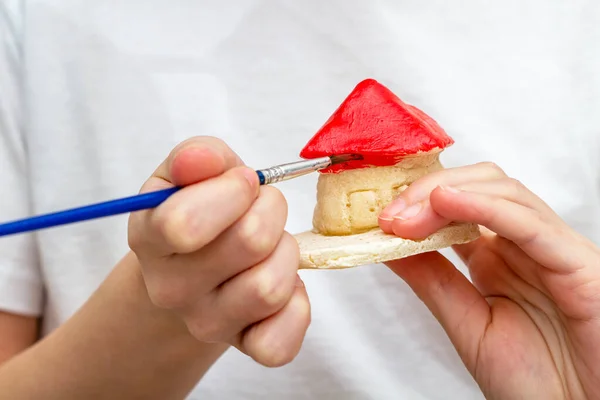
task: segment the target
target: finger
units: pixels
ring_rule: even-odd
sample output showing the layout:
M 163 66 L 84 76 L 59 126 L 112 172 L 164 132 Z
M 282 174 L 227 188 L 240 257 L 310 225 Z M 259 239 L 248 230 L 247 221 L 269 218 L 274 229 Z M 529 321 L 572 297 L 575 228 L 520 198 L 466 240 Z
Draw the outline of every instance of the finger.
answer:
M 164 162 L 160 164 L 151 177 L 142 186 L 140 193 L 146 193 L 178 186 L 185 186 L 217 176 L 234 167 L 243 165 L 241 160 L 222 140 L 212 137 L 195 137 L 181 143 L 172 151 Z M 129 218 L 129 235 L 134 236 L 133 241 L 138 242 L 139 236 L 143 236 L 146 228 L 144 221 L 148 219 L 149 211 L 132 212 Z
M 242 161 L 232 149 L 228 147 L 226 143 L 219 139 L 214 137 L 202 136 L 204 137 L 194 137 L 183 142 L 174 148 L 167 158 L 157 169 L 152 176 L 154 177 L 178 186 L 184 186 L 217 176 L 232 168 L 244 165 Z M 146 186 L 144 189 L 151 189 Z
M 487 246 L 488 260 L 483 259 L 481 255 L 476 259 L 472 259 L 472 264 L 478 266 L 471 271 L 474 282 L 478 277 L 473 275 L 477 275 L 484 279 L 488 278 L 490 280 L 495 279 L 495 282 L 486 282 L 488 287 L 490 287 L 497 282 L 502 281 L 504 287 L 512 286 L 513 293 L 505 292 L 511 299 L 518 299 L 524 293 L 530 293 L 523 285 L 529 285 L 534 287 L 548 298 L 552 298 L 540 276 L 539 265 L 520 248 L 514 243 L 502 237 L 496 235 L 495 237 L 490 237 Z M 497 271 L 488 271 L 489 265 L 502 265 L 504 268 L 495 268 Z M 491 278 L 492 274 L 496 277 Z
M 415 203 L 423 201 L 429 198 L 430 193 L 437 187 L 441 185 L 456 186 L 463 183 L 483 181 L 502 178 L 506 176 L 503 170 L 495 164 L 487 162 L 467 166 L 440 170 L 426 175 L 413 182 L 398 198 L 387 206 L 380 214 L 380 218 L 384 220 L 389 220 L 406 208 Z
M 458 186 L 457 188 L 463 191 L 470 192 L 475 192 L 502 197 L 517 204 L 540 211 L 558 223 L 564 223 L 551 207 L 539 197 L 528 189 L 519 181 L 515 179 L 507 177 L 485 182 L 469 182 Z M 478 242 L 486 240 L 494 241 L 495 233 L 484 227 L 481 227 L 481 239 L 477 241 L 453 246 L 454 250 L 466 264 L 474 251 L 481 246 Z
M 470 222 L 484 226 L 501 236 L 513 242 L 521 248 L 531 257 L 541 264 L 551 269 L 561 272 L 571 272 L 586 267 L 581 255 L 576 252 L 581 245 L 568 236 L 563 225 L 555 223 L 549 223 L 539 211 L 512 202 L 500 197 L 486 194 L 462 191 L 457 189 L 448 187 L 435 189 L 431 194 L 430 203 L 435 212 L 451 221 Z
M 149 256 L 158 257 L 181 253 L 186 254 L 196 251 L 213 240 L 242 216 L 250 207 L 258 195 L 259 183 L 255 171 L 245 167 L 237 167 L 219 176 L 184 188 L 174 194 L 156 209 L 143 212 L 140 220 L 131 226 L 129 237 L 131 248 L 142 258 Z
M 496 234 L 485 227 L 479 226 L 480 233 L 480 237 L 474 241 L 462 244 L 454 245 L 453 244 L 452 248 L 462 261 L 467 265 L 471 262 L 472 256 L 483 246 L 486 241 L 491 240 L 497 236 Z
M 491 319 L 490 307 L 484 298 L 467 279 L 450 262 L 437 252 L 431 252 L 385 263 L 391 270 L 404 280 L 424 303 L 443 327 L 465 364 L 470 370 L 476 363 L 479 344 Z
M 268 259 L 252 268 L 241 273 L 223 284 L 217 291 L 217 296 L 214 311 L 225 320 L 224 324 L 231 333 L 238 333 L 253 323 L 265 319 L 281 310 L 288 302 L 294 292 L 299 260 L 299 249 L 296 241 L 290 234 L 285 233 L 277 247 Z
M 469 253 L 467 258 L 462 251 L 462 245 L 458 253 L 467 266 L 472 283 L 482 296 L 486 297 L 491 297 L 504 296 L 515 300 L 523 297 L 518 289 L 522 288 L 520 274 L 509 265 L 507 265 L 507 254 L 502 252 L 505 250 L 498 245 L 499 241 L 510 243 L 514 249 L 520 250 L 515 244 L 495 234 L 489 235 L 485 233 L 475 241 L 469 243 Z M 522 261 L 534 263 L 530 257 L 526 256 Z M 530 268 L 532 273 L 537 273 L 537 268 Z
M 417 202 L 393 217 L 391 221 L 384 222 L 380 218 L 380 226 L 383 231 L 387 233 L 391 233 L 403 238 L 416 240 L 425 238 L 450 223 L 450 220 L 441 216 L 434 211 L 428 201 Z
M 529 208 L 550 214 L 556 215 L 552 209 L 539 197 L 532 192 L 519 181 L 513 178 L 506 177 L 489 181 L 473 182 L 464 183 L 459 185 L 452 186 L 463 191 L 480 193 L 503 198 L 514 203 L 522 205 Z
M 302 285 L 295 289 L 293 296 L 281 311 L 265 320 L 252 326 L 246 330 L 236 346 L 259 363 L 268 367 L 278 367 L 287 364 L 293 360 L 299 352 L 307 330 L 311 322 L 309 300 L 305 289 Z
M 380 225 L 385 232 L 409 239 L 418 239 L 427 237 L 450 223 L 449 219 L 442 217 L 430 208 L 428 200 L 413 204 L 396 215 L 389 221 L 382 222 L 380 218 Z M 454 187 L 461 190 L 497 196 L 521 205 L 544 212 L 550 217 L 559 218 L 546 203 L 530 191 L 520 181 L 506 177 L 489 181 L 468 182 Z
M 230 227 L 213 241 L 196 252 L 189 254 L 178 255 L 172 258 L 172 266 L 167 270 L 163 270 L 162 274 L 171 274 L 179 276 L 188 281 L 190 287 L 197 293 L 210 291 L 244 270 L 265 260 L 274 250 L 282 238 L 287 217 L 287 204 L 281 192 L 272 186 L 261 186 L 258 197 L 247 212 Z

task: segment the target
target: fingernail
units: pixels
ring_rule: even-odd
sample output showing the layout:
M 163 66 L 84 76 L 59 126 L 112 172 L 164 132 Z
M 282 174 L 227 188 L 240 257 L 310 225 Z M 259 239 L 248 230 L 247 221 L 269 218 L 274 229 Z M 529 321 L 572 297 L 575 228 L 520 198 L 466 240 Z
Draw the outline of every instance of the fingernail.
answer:
M 302 280 L 298 274 L 296 277 L 295 287 L 300 287 L 302 288 L 306 286 Z
M 416 203 L 412 205 L 403 210 L 399 213 L 395 215 L 394 214 L 394 219 L 403 220 L 407 220 L 416 216 L 420 213 L 422 207 L 421 203 Z
M 253 170 L 249 168 L 242 168 L 242 173 L 251 186 L 254 187 L 258 185 L 258 178 L 257 173 Z
M 439 186 L 440 189 L 447 192 L 452 193 L 460 193 L 460 190 L 456 188 L 449 186 Z
M 397 198 L 385 208 L 382 211 L 379 216 L 379 219 L 388 221 L 392 221 L 394 216 L 404 210 L 407 206 L 406 202 L 402 198 Z

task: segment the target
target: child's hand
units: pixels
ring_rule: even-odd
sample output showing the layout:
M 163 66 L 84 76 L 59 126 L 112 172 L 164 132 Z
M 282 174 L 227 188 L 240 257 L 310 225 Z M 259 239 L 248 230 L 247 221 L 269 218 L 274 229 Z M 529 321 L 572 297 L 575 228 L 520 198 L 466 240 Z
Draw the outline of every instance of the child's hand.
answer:
M 182 318 L 191 334 L 200 341 L 229 343 L 265 366 L 279 366 L 289 362 L 297 355 L 310 320 L 310 308 L 305 289 L 297 274 L 299 251 L 295 239 L 284 231 L 287 215 L 287 204 L 281 193 L 273 187 L 259 185 L 256 173 L 247 167 L 227 145 L 215 138 L 203 137 L 190 140 L 177 147 L 143 186 L 142 193 L 175 186 L 185 186 L 156 209 L 135 213 L 130 217 L 129 232 L 130 246 L 139 259 L 150 299 L 159 307 L 171 310 Z
M 429 235 L 452 221 L 474 222 L 483 226 L 483 236 L 475 242 L 454 247 L 468 266 L 473 284 L 438 253 L 428 253 L 388 263 L 389 267 L 408 283 L 441 323 L 467 367 L 489 399 L 569 399 L 600 398 L 600 250 L 594 244 L 571 229 L 539 198 L 517 181 L 506 176 L 500 168 L 489 162 L 471 166 L 440 171 L 422 178 L 410 186 L 399 199 L 387 207 L 380 216 L 380 226 L 384 231 L 408 238 L 421 238 Z

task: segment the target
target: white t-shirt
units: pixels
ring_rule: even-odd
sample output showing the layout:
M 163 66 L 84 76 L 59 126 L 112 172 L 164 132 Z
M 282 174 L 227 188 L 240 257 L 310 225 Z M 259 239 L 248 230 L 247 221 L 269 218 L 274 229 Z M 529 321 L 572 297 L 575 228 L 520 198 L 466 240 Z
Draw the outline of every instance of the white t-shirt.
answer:
M 133 194 L 175 144 L 193 135 L 213 135 L 225 139 L 249 165 L 259 168 L 297 159 L 300 149 L 359 81 L 371 76 L 436 119 L 457 142 L 442 157 L 448 167 L 492 159 L 544 198 L 575 228 L 600 244 L 600 23 L 600 3 L 593 0 L 420 1 L 296 0 L 282 1 L 134 0 L 120 1 L 37 0 L 4 0 L 0 6 L 0 174 L 0 217 L 2 221 Z M 380 264 L 343 271 L 302 271 L 312 303 L 313 321 L 299 357 L 281 369 L 265 369 L 235 350 L 227 352 L 189 397 L 193 399 L 481 399 L 481 394 L 432 316 L 402 281 Z M 44 333 L 72 316 L 127 250 L 126 216 L 0 239 L 0 308 L 12 312 L 44 317 Z M 316 175 L 279 184 L 289 203 L 288 231 L 296 233 L 310 228 L 315 198 Z

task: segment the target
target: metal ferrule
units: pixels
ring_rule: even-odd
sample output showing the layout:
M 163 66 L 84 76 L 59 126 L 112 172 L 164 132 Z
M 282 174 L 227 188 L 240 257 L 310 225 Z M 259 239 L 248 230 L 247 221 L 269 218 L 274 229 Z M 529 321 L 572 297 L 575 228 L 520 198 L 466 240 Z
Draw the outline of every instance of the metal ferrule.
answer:
M 264 184 L 271 184 L 283 181 L 311 173 L 326 168 L 331 165 L 331 161 L 330 157 L 323 157 L 321 158 L 313 159 L 275 166 L 270 168 L 256 171 L 264 176 Z

